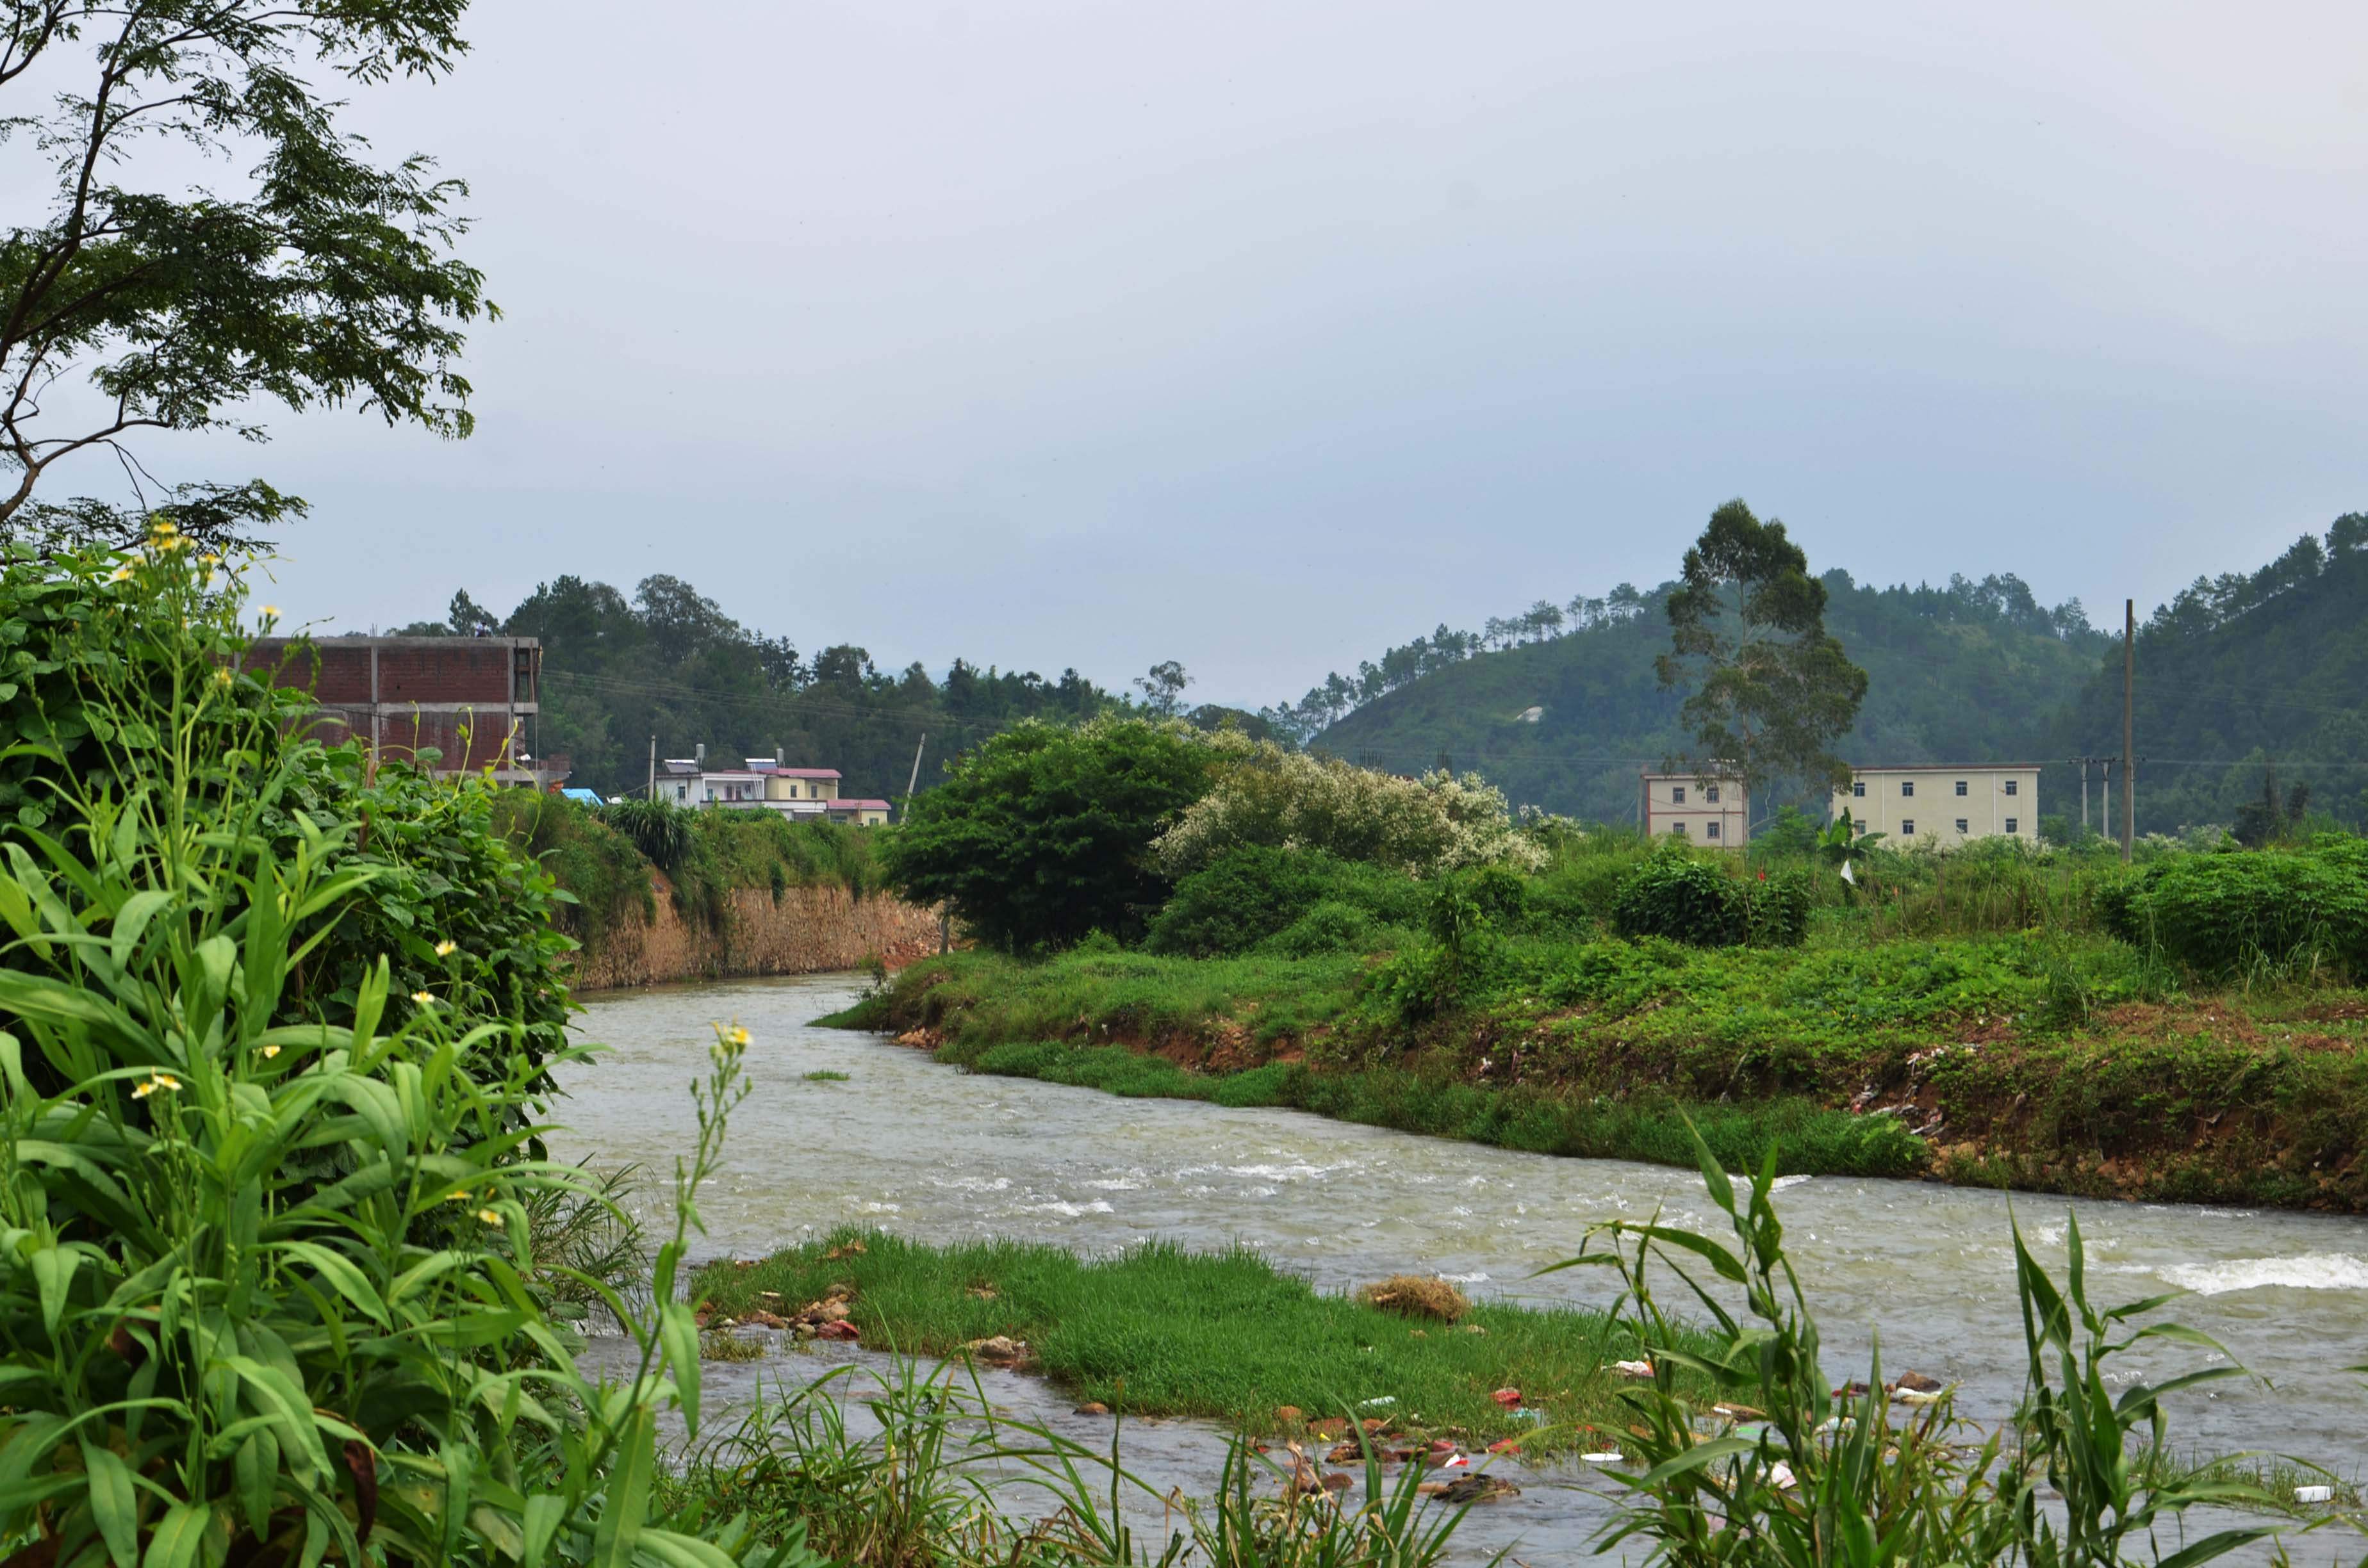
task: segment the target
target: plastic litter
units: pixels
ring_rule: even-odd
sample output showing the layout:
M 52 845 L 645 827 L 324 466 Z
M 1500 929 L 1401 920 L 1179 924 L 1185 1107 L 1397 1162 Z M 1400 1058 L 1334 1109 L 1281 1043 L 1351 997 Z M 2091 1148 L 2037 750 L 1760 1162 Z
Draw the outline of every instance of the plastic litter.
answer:
M 1393 1406 L 1396 1403 L 1395 1396 L 1380 1396 L 1361 1401 L 1358 1408 L 1382 1408 Z
M 1586 1462 L 1601 1464 L 1619 1462 L 1623 1456 L 1617 1450 L 1584 1453 L 1580 1457 Z
M 2332 1500 L 2333 1487 L 2327 1484 L 2296 1486 L 2294 1494 L 2296 1501 L 2302 1503 L 2324 1503 Z

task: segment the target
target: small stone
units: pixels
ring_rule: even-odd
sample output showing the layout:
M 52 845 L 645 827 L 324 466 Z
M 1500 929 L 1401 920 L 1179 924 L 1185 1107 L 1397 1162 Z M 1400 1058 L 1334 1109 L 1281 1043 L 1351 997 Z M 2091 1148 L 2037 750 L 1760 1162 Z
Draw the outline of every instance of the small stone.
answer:
M 1333 1471 L 1324 1475 L 1321 1483 L 1324 1490 L 1327 1492 L 1341 1492 L 1350 1489 L 1354 1484 L 1353 1479 L 1345 1472 Z
M 1636 1381 L 1648 1381 L 1654 1377 L 1654 1369 L 1649 1360 L 1622 1360 L 1614 1362 L 1610 1369 L 1624 1378 Z
M 1275 1419 L 1279 1423 L 1287 1425 L 1300 1423 L 1304 1418 L 1304 1412 L 1298 1407 L 1287 1404 L 1277 1407 L 1274 1413 Z
M 1520 1495 L 1518 1487 L 1497 1476 L 1486 1473 L 1473 1473 L 1446 1483 L 1438 1494 L 1442 1501 L 1457 1505 L 1489 1503 Z
M 860 1339 L 859 1332 L 854 1324 L 842 1319 L 828 1321 L 814 1325 L 813 1333 L 816 1338 L 837 1341 L 854 1341 Z
M 964 1347 L 977 1359 L 997 1365 L 1013 1365 L 1026 1358 L 1029 1350 L 1024 1342 L 1016 1341 L 1005 1335 L 997 1335 L 968 1343 Z
M 743 1315 L 740 1321 L 748 1324 L 777 1330 L 785 1328 L 789 1325 L 786 1320 L 768 1311 L 754 1310 Z
M 1110 1415 L 1110 1410 L 1107 1405 L 1099 1402 L 1090 1402 L 1076 1407 L 1075 1414 L 1086 1416 L 1107 1416 Z
M 1894 1386 L 1896 1390 L 1913 1393 L 1936 1394 L 1943 1390 L 1944 1385 L 1938 1380 L 1914 1371 L 1908 1371 L 1900 1375 Z

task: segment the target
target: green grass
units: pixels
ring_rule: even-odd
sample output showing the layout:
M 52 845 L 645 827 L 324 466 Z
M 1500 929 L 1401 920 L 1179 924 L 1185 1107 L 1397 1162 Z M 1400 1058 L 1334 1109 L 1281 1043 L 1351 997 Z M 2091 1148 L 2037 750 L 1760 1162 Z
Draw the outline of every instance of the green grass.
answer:
M 1254 1433 L 1279 1430 L 1278 1408 L 1296 1406 L 1311 1423 L 1349 1412 L 1394 1416 L 1404 1428 L 1484 1441 L 1525 1435 L 1538 1447 L 1562 1447 L 1622 1428 L 1616 1376 L 1601 1370 L 1609 1361 L 1636 1357 L 1634 1342 L 1600 1313 L 1480 1302 L 1461 1324 L 1417 1323 L 1317 1290 L 1245 1250 L 1204 1256 L 1154 1243 L 1105 1260 L 1085 1260 L 1057 1247 L 1002 1242 L 932 1248 L 878 1233 L 848 1232 L 749 1266 L 716 1265 L 696 1278 L 691 1293 L 728 1313 L 758 1305 L 759 1292 L 776 1291 L 791 1311 L 841 1283 L 853 1287 L 851 1315 L 867 1347 L 926 1357 L 949 1356 L 969 1342 L 1001 1335 L 1028 1343 L 1037 1369 L 1072 1394 L 1133 1415 L 1215 1417 Z M 1490 1394 L 1513 1386 L 1550 1425 L 1517 1422 Z
M 1485 944 L 1444 1006 L 1410 1016 L 1398 997 L 1435 994 L 1435 950 L 1417 945 L 1392 955 L 1195 960 L 1101 950 L 1030 963 L 973 951 L 911 965 L 887 992 L 827 1022 L 921 1035 L 954 1065 L 1132 1095 L 1299 1108 L 1340 1119 L 1543 1153 L 1690 1164 L 1681 1115 L 1691 1117 L 1729 1168 L 1753 1166 L 1771 1144 L 1789 1173 L 1908 1176 L 2096 1196 L 2368 1211 L 2368 994 L 2328 984 L 2203 988 L 2144 952 L 2101 937 L 2046 932 L 1873 940 L 1827 925 L 1804 949 L 1694 949 L 1668 943 L 1518 936 Z
M 825 1069 L 809 1072 L 803 1075 L 805 1081 L 818 1083 L 849 1082 L 850 1074 L 843 1072 Z

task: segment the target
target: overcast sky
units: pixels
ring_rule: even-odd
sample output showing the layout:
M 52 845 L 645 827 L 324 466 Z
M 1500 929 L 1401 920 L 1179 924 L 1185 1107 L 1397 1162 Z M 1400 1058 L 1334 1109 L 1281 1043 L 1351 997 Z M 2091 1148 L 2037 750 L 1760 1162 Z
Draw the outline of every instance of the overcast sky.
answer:
M 1734 494 L 1788 521 L 1814 563 L 1884 583 L 2007 571 L 2113 620 L 2125 593 L 2146 608 L 2198 574 L 2248 569 L 2367 498 L 2368 8 L 2355 4 L 1738 5 L 1129 3 L 849 4 L 480 0 L 454 79 L 367 96 L 354 117 L 389 153 L 422 149 L 473 184 L 472 258 L 506 315 L 472 338 L 478 435 L 449 445 L 350 415 L 277 419 L 274 445 L 169 452 L 168 472 L 264 473 L 317 506 L 283 540 L 282 607 L 338 631 L 438 614 L 457 585 L 501 611 L 562 572 L 617 583 L 670 571 L 803 649 L 857 641 L 885 665 L 970 659 L 1121 683 L 1156 659 L 1181 659 L 1201 699 L 1264 704 L 1429 628 L 1668 575 L 1713 506 Z

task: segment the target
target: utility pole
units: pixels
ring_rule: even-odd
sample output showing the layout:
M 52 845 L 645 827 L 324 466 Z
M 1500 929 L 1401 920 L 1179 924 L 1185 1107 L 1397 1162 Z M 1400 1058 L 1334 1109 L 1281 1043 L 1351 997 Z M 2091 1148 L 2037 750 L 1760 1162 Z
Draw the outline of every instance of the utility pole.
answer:
M 654 733 L 649 740 L 649 764 L 647 798 L 653 801 L 656 799 L 655 791 L 655 774 L 657 738 Z
M 2123 858 L 2125 864 L 2131 863 L 2134 852 L 2134 778 L 2135 774 L 2134 727 L 2135 609 L 2134 597 L 2125 600 L 2124 676 L 2124 701 L 2122 835 Z
M 905 800 L 905 810 L 908 814 L 911 800 L 917 788 L 917 778 L 927 737 L 924 731 L 916 744 L 916 754 Z
M 2084 756 L 2078 759 L 2080 772 L 2081 806 L 2082 810 L 2081 822 L 2082 835 L 2085 840 L 2090 827 L 2089 777 L 2089 759 Z

